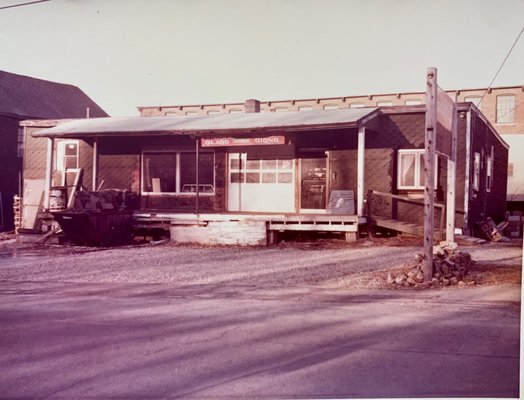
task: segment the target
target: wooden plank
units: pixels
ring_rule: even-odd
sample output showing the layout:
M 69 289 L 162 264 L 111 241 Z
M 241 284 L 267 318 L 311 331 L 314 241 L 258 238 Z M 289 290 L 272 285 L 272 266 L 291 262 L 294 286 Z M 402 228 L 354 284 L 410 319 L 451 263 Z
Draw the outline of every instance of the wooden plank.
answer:
M 387 229 L 393 230 L 398 232 L 410 234 L 415 236 L 424 237 L 424 227 L 421 225 L 407 223 L 400 221 L 396 220 L 377 217 L 373 217 L 370 223 L 371 225 Z M 435 230 L 433 236 L 435 241 L 440 239 L 441 231 Z
M 273 221 L 279 220 L 277 221 L 296 222 L 305 222 L 309 221 L 320 222 L 343 222 L 358 223 L 358 216 L 354 215 L 353 216 L 341 215 L 328 215 L 330 214 L 316 215 L 309 214 L 307 215 L 287 215 L 283 217 L 271 218 L 271 215 L 266 220 Z
M 408 203 L 423 205 L 424 205 L 424 200 L 422 199 L 417 199 L 411 198 L 406 196 L 396 195 L 389 193 L 377 191 L 371 191 L 372 196 L 373 195 L 377 195 L 387 197 L 404 201 Z M 435 202 L 433 207 L 441 208 L 445 208 L 445 206 L 443 203 L 439 203 Z
M 292 225 L 288 224 L 270 223 L 267 230 L 286 231 L 309 231 L 342 232 L 358 232 L 358 224 L 350 225 L 321 225 L 299 224 L 294 224 Z
M 453 102 L 453 109 L 451 133 L 451 153 L 447 163 L 447 185 L 446 208 L 446 241 L 454 242 L 455 220 L 456 196 L 456 169 L 457 147 L 457 125 L 456 104 Z
M 358 237 L 358 233 L 356 232 L 346 232 L 345 234 L 345 238 L 346 242 L 348 242 L 352 243 L 356 242 Z

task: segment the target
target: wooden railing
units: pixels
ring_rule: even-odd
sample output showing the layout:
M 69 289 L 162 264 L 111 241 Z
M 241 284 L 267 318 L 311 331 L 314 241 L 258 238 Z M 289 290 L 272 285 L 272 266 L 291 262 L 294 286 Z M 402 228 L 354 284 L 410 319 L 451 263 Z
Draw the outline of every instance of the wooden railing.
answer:
M 368 191 L 367 200 L 367 215 L 370 220 L 374 219 L 373 218 L 372 213 L 372 200 L 373 196 L 380 196 L 401 201 L 407 203 L 419 205 L 423 207 L 424 205 L 424 200 L 420 199 L 416 199 L 405 196 L 396 195 L 384 192 L 376 191 L 372 190 Z M 446 208 L 445 204 L 435 202 L 434 205 L 435 208 L 440 208 L 439 233 L 442 240 L 445 234 L 444 229 L 446 214 Z

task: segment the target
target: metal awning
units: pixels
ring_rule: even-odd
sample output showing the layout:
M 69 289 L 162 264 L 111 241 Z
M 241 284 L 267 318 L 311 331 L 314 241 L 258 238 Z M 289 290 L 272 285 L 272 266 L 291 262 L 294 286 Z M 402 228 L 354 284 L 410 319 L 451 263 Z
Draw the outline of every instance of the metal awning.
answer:
M 249 113 L 188 116 L 128 117 L 98 118 L 76 120 L 60 124 L 52 128 L 44 129 L 32 135 L 36 137 L 61 138 L 80 138 L 114 136 L 135 136 L 155 134 L 190 134 L 194 135 L 215 134 L 240 134 L 272 131 L 298 131 L 302 130 L 359 127 L 379 113 L 376 107 L 368 108 L 290 112 Z

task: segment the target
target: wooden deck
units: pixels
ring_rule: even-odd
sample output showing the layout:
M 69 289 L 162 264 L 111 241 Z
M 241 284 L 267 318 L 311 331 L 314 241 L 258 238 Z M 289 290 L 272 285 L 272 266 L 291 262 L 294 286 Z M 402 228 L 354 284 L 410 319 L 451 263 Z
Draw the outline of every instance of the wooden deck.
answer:
M 422 237 L 424 237 L 424 225 L 406 222 L 397 219 L 393 219 L 382 216 L 373 215 L 371 212 L 372 208 L 372 203 L 376 197 L 381 197 L 387 199 L 390 201 L 395 201 L 407 203 L 421 207 L 424 207 L 424 200 L 411 198 L 406 196 L 394 195 L 394 194 L 377 191 L 369 191 L 367 199 L 368 213 L 368 223 L 370 227 L 374 226 Z M 439 224 L 434 224 L 436 228 L 434 232 L 434 238 L 437 240 L 442 240 L 445 235 L 444 231 L 445 215 L 445 204 L 435 203 L 434 208 L 440 210 L 440 220 Z
M 424 237 L 424 226 L 416 224 L 410 223 L 405 222 L 393 219 L 390 219 L 373 216 L 369 221 L 370 225 L 395 231 L 410 234 L 416 236 Z M 435 240 L 443 240 L 443 232 L 439 229 L 434 230 L 434 236 Z
M 234 222 L 265 222 L 267 231 L 269 243 L 274 243 L 277 239 L 278 233 L 286 231 L 302 231 L 335 232 L 343 233 L 348 241 L 356 241 L 359 225 L 366 224 L 366 219 L 355 215 L 324 214 L 294 214 L 284 213 L 280 214 L 268 213 L 209 213 L 205 214 L 179 213 L 160 211 L 148 211 L 142 210 L 133 212 L 133 228 L 138 229 L 169 229 L 174 226 L 179 227 L 204 227 L 219 222 L 229 223 Z

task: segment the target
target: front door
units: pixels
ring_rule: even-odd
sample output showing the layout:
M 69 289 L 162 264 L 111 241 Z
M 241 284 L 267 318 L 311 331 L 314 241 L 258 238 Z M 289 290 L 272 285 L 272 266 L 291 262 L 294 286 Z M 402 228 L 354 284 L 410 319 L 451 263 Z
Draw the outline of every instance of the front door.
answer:
M 301 211 L 325 212 L 326 208 L 326 198 L 327 194 L 326 189 L 326 157 L 316 157 L 300 158 L 301 182 L 301 192 L 300 201 Z

